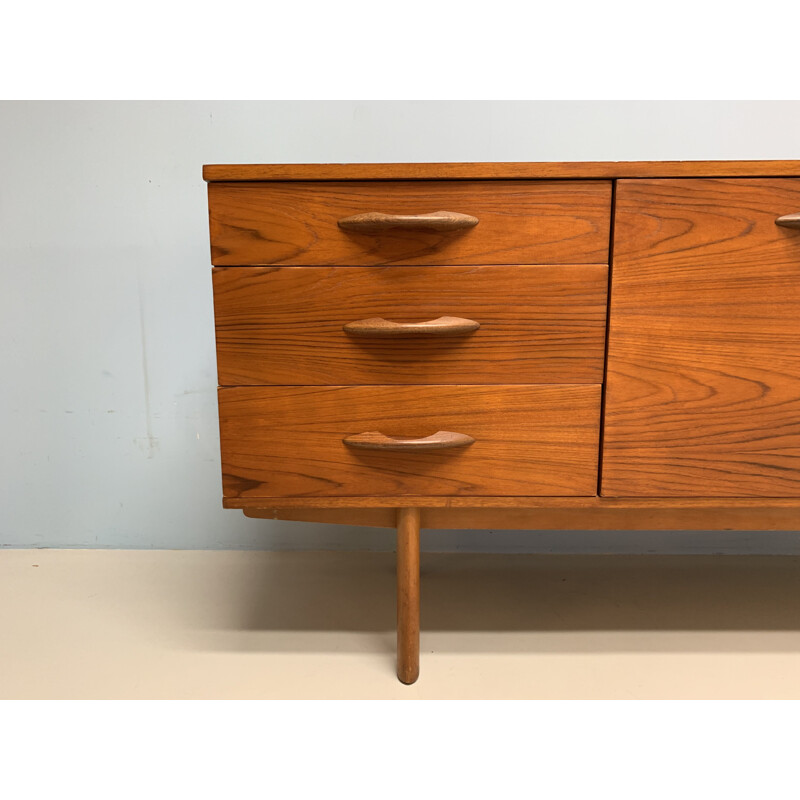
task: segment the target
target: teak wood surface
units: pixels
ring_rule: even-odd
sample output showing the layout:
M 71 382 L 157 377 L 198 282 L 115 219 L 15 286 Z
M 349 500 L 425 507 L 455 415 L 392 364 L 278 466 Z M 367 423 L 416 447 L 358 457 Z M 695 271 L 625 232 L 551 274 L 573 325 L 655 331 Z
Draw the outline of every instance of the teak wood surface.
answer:
M 229 497 L 250 498 L 284 496 L 308 498 L 365 495 L 401 496 L 406 495 L 593 495 L 596 491 L 600 401 L 600 386 L 585 385 L 269 387 L 236 387 L 219 389 L 220 424 L 224 494 Z M 346 436 L 375 430 L 389 436 L 423 437 L 441 430 L 463 433 L 476 439 L 469 447 L 423 452 L 387 452 L 349 448 L 342 442 Z
M 428 213 L 407 215 L 389 214 L 378 212 L 368 212 L 337 220 L 338 228 L 357 233 L 370 233 L 383 232 L 389 228 L 424 229 L 450 232 L 471 228 L 478 224 L 478 218 L 456 212 L 444 211 L 439 211 Z
M 429 529 L 560 530 L 703 530 L 797 531 L 800 527 L 800 507 L 732 507 L 717 499 L 716 505 L 707 507 L 679 507 L 663 505 L 659 507 L 614 506 L 607 504 L 588 506 L 538 508 L 534 507 L 506 508 L 479 507 L 475 508 L 421 508 L 421 527 Z M 366 507 L 348 508 L 276 508 L 244 508 L 245 516 L 256 518 L 393 528 L 397 512 L 395 508 Z
M 466 434 L 444 431 L 439 431 L 428 436 L 420 437 L 389 436 L 382 433 L 373 431 L 347 436 L 342 440 L 346 446 L 364 449 L 388 451 L 408 451 L 417 452 L 465 447 L 474 444 L 474 438 Z
M 607 511 L 682 511 L 732 509 L 750 510 L 757 512 L 780 508 L 800 515 L 800 498 L 736 498 L 690 497 L 668 498 L 651 497 L 641 498 L 621 498 L 596 496 L 454 496 L 375 495 L 371 496 L 315 497 L 223 497 L 223 507 L 248 510 L 263 509 L 345 509 L 414 507 L 468 510 L 481 509 L 519 510 L 532 509 L 539 511 L 574 509 L 601 514 Z
M 419 675 L 420 635 L 420 510 L 416 508 L 402 508 L 397 511 L 393 522 L 397 530 L 397 561 L 396 570 L 397 592 L 397 675 L 400 681 L 406 684 L 414 683 Z
M 592 265 L 564 266 L 426 267 L 342 267 L 214 268 L 213 275 L 219 385 L 297 384 L 301 385 L 399 383 L 409 384 L 490 383 L 602 383 L 604 364 L 607 267 Z M 404 322 L 431 320 L 444 315 L 478 321 L 480 328 L 467 334 L 448 336 L 371 337 L 350 335 L 343 328 L 351 322 L 377 317 Z
M 776 226 L 776 217 L 800 209 L 800 179 L 768 179 L 620 181 L 617 186 L 603 458 L 602 494 L 609 496 L 670 496 L 800 497 L 800 231 Z
M 709 177 L 746 177 L 779 176 L 800 177 L 800 160 L 746 160 L 742 161 L 706 160 L 702 161 L 623 161 L 601 162 L 488 162 L 292 164 L 263 164 L 207 165 L 203 167 L 203 178 L 207 181 L 223 181 L 388 180 L 437 180 L 460 179 L 485 180 L 516 179 L 561 179 Z
M 793 347 L 796 334 L 795 256 L 780 251 L 799 232 L 774 226 L 774 220 L 797 212 L 796 191 L 789 191 L 774 208 L 762 202 L 765 187 L 792 186 L 797 182 L 780 178 L 800 177 L 800 161 L 708 161 L 700 162 L 641 162 L 271 165 L 210 165 L 203 174 L 216 187 L 241 187 L 259 181 L 293 191 L 300 187 L 370 184 L 381 190 L 389 182 L 417 184 L 419 196 L 435 185 L 494 188 L 500 183 L 562 182 L 562 186 L 624 178 L 640 180 L 617 180 L 619 194 L 614 292 L 611 299 L 609 385 L 606 409 L 608 431 L 603 498 L 563 497 L 564 510 L 588 512 L 585 502 L 597 500 L 599 514 L 637 514 L 635 506 L 610 508 L 608 502 L 644 502 L 661 511 L 674 510 L 673 502 L 699 503 L 680 512 L 714 514 L 714 506 L 756 515 L 770 513 L 765 501 L 791 515 L 797 492 L 793 428 L 796 374 Z M 325 504 L 342 503 L 337 508 L 419 504 L 442 505 L 442 513 L 499 507 L 512 514 L 538 508 L 535 495 L 359 494 L 355 496 L 276 497 L 273 502 L 300 503 L 325 512 Z M 257 364 L 241 365 L 235 381 L 260 381 L 268 373 Z M 647 195 L 649 185 L 674 196 L 646 200 L 636 212 L 637 187 Z M 244 506 L 258 499 L 227 496 L 225 506 Z M 392 383 L 391 377 L 363 376 L 363 383 Z M 646 407 L 657 415 L 647 439 Z M 717 187 L 701 198 L 691 184 Z M 621 464 L 628 473 L 616 487 L 614 474 Z M 755 208 L 740 193 L 751 190 L 757 197 Z M 494 382 L 508 382 L 507 371 L 499 369 Z M 752 370 L 769 373 L 770 380 L 754 379 Z M 330 377 L 324 381 L 357 382 L 357 378 Z M 719 453 L 724 463 L 716 475 L 713 468 Z M 279 382 L 306 380 L 286 374 Z M 420 264 L 431 265 L 431 257 L 422 254 Z M 450 208 L 440 202 L 427 211 Z M 725 183 L 740 190 L 726 194 Z M 415 230 L 404 232 L 417 237 L 426 233 Z M 457 505 L 474 501 L 474 509 Z M 624 459 L 640 459 L 634 467 Z M 656 226 L 669 233 L 653 233 Z
M 442 316 L 434 319 L 415 322 L 400 322 L 377 317 L 347 323 L 341 328 L 347 334 L 364 338 L 380 338 L 429 337 L 433 336 L 446 337 L 470 334 L 481 328 L 480 323 L 464 318 L 449 316 Z
M 414 265 L 607 263 L 610 228 L 611 181 L 563 182 L 430 182 L 397 181 L 393 182 L 280 182 L 210 183 L 208 189 L 212 264 L 220 266 L 265 265 Z M 338 221 L 359 213 L 416 214 L 444 210 L 478 217 L 478 225 L 461 231 L 389 229 L 385 231 L 358 233 L 341 230 Z

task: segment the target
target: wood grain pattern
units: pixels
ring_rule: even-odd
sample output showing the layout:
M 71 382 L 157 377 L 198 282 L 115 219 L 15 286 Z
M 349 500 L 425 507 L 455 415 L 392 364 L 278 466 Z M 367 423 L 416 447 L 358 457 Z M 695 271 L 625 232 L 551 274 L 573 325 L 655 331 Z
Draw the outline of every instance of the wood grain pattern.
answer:
M 682 507 L 638 508 L 608 506 L 563 508 L 421 508 L 421 527 L 426 529 L 559 530 L 692 530 L 797 531 L 800 527 L 800 509 L 783 507 L 739 508 L 722 505 L 718 499 L 715 507 L 692 508 Z M 391 528 L 395 525 L 397 511 L 393 508 L 304 508 L 244 509 L 245 517 Z
M 277 496 L 328 497 L 362 495 L 590 495 L 596 492 L 600 391 L 597 385 L 515 386 L 232 387 L 219 389 L 220 424 L 224 494 L 229 497 L 253 498 Z M 470 447 L 419 453 L 356 450 L 343 445 L 344 436 L 366 430 L 380 430 L 389 436 L 424 436 L 439 430 L 457 430 L 477 439 Z
M 207 181 L 314 180 L 370 180 L 523 179 L 556 179 L 639 178 L 800 176 L 800 160 L 748 160 L 742 161 L 706 160 L 702 161 L 627 161 L 605 162 L 537 162 L 409 163 L 273 164 L 208 165 L 203 167 L 203 178 Z
M 606 266 L 578 265 L 523 267 L 412 267 L 362 268 L 348 267 L 214 268 L 213 275 L 219 385 L 287 384 L 292 385 L 387 383 L 525 383 L 601 383 L 603 376 L 607 280 Z M 409 322 L 433 319 L 442 315 L 452 315 L 480 322 L 480 330 L 465 336 L 370 340 L 349 335 L 342 330 L 348 322 L 377 316 Z
M 416 508 L 401 508 L 396 513 L 397 543 L 396 586 L 397 594 L 397 677 L 403 684 L 413 684 L 419 676 L 420 634 L 420 511 Z
M 445 336 L 464 335 L 480 329 L 480 323 L 459 317 L 442 316 L 435 319 L 418 322 L 399 322 L 378 317 L 346 323 L 341 329 L 349 335 L 370 338 L 432 336 Z
M 559 497 L 555 496 L 438 496 L 376 496 L 327 497 L 225 497 L 222 502 L 224 508 L 249 510 L 264 509 L 359 509 L 370 508 L 393 509 L 405 507 L 452 509 L 522 509 L 537 510 L 560 509 L 604 513 L 609 510 L 622 511 L 646 511 L 656 513 L 683 510 L 690 512 L 696 510 L 738 509 L 758 513 L 776 509 L 785 510 L 790 513 L 800 514 L 800 498 L 706 498 L 688 497 L 666 498 L 661 497 L 627 498 L 584 496 Z
M 351 447 L 374 450 L 395 451 L 414 451 L 418 452 L 468 446 L 474 443 L 474 438 L 465 434 L 445 431 L 439 431 L 428 436 L 411 438 L 407 437 L 387 436 L 379 432 L 367 432 L 346 436 L 343 440 L 344 444 Z
M 440 182 L 423 184 L 405 181 L 377 183 L 347 182 L 257 183 L 212 183 L 208 186 L 212 264 L 219 265 L 383 265 L 607 263 L 610 224 L 610 182 Z M 346 232 L 337 225 L 341 218 L 368 212 L 415 215 L 443 208 L 479 218 L 480 225 L 458 232 L 392 229 L 371 234 Z
M 800 232 L 775 226 L 776 217 L 800 207 L 800 179 L 744 179 L 738 180 L 620 181 L 617 191 L 603 466 L 602 494 L 612 496 L 800 497 Z
M 338 220 L 338 226 L 343 229 L 357 233 L 369 233 L 382 232 L 388 229 L 397 228 L 405 228 L 414 230 L 425 229 L 440 231 L 454 231 L 468 229 L 478 224 L 479 220 L 475 217 L 455 212 L 439 211 L 425 214 L 406 215 L 386 214 L 378 212 L 369 212 L 348 217 Z

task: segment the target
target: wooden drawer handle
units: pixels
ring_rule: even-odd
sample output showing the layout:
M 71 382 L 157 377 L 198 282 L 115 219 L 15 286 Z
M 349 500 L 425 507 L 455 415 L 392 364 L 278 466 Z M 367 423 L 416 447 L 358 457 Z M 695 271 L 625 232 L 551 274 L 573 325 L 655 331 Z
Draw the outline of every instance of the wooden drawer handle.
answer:
M 371 337 L 430 336 L 447 336 L 465 334 L 480 329 L 480 323 L 467 319 L 447 316 L 443 316 L 436 319 L 417 323 L 409 323 L 395 322 L 378 317 L 361 320 L 345 324 L 342 328 L 345 332 L 356 336 Z
M 473 227 L 479 223 L 478 218 L 460 213 L 444 211 L 439 211 L 426 214 L 410 215 L 387 214 L 379 212 L 369 212 L 348 217 L 339 220 L 338 225 L 341 229 L 359 233 L 369 233 L 378 232 L 393 228 L 420 229 L 439 231 L 455 231 Z
M 775 221 L 776 225 L 789 228 L 800 229 L 800 212 L 789 214 L 779 217 Z
M 439 431 L 431 435 L 423 438 L 391 437 L 378 432 L 368 432 L 352 435 L 343 439 L 344 444 L 351 447 L 367 449 L 394 451 L 426 451 L 461 447 L 473 444 L 476 439 L 465 434 L 443 431 Z

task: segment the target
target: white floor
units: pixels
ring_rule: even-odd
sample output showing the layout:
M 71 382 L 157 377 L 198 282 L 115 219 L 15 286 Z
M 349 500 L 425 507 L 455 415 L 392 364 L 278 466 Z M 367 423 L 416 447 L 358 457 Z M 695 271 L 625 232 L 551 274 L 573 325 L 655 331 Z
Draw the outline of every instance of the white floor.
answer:
M 402 686 L 394 677 L 394 563 L 392 554 L 331 552 L 10 550 L 0 552 L 0 698 L 176 698 L 482 699 L 487 698 L 800 698 L 800 557 L 789 556 L 551 556 L 450 554 L 423 554 L 421 676 L 415 686 Z

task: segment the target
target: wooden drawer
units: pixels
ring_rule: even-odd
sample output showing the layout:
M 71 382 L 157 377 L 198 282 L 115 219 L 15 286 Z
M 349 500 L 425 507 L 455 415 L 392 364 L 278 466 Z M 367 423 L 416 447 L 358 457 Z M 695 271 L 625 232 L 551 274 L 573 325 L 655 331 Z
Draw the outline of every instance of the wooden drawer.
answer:
M 329 267 L 215 268 L 214 287 L 218 372 L 220 385 L 286 384 L 445 383 L 599 383 L 603 380 L 607 278 L 607 267 L 599 265 L 566 266 L 424 267 Z M 461 319 L 432 330 L 363 322 L 378 318 L 393 323 L 419 323 L 444 317 Z M 468 321 L 481 326 L 471 331 Z
M 778 217 L 800 211 L 800 179 L 754 179 L 621 181 L 618 186 L 605 421 L 602 494 L 613 497 L 800 497 L 800 230 L 775 225 Z
M 212 264 L 224 266 L 255 265 L 414 265 L 607 263 L 610 228 L 611 185 L 609 181 L 378 181 L 370 182 L 250 182 L 212 183 L 208 186 Z M 393 215 L 421 215 L 441 211 L 452 212 L 477 218 L 476 226 L 457 230 L 435 230 L 420 227 L 400 228 L 397 219 L 379 230 L 343 230 L 338 223 L 343 219 L 374 212 Z
M 304 497 L 438 495 L 483 496 L 596 495 L 600 401 L 599 385 L 508 386 L 229 387 L 219 389 L 221 444 L 224 494 L 229 497 Z M 347 446 L 343 438 L 376 431 L 389 437 L 427 437 L 439 431 L 452 432 L 474 438 L 473 444 L 447 449 L 416 451 L 384 451 Z

